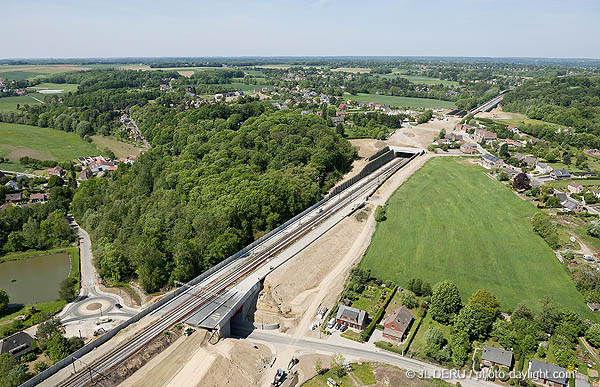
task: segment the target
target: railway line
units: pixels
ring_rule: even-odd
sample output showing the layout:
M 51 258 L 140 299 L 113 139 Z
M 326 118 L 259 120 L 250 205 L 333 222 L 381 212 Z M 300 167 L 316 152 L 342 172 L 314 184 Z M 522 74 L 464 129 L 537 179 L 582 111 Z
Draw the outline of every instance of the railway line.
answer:
M 122 343 L 105 355 L 88 365 L 75 358 L 73 365 L 75 372 L 60 385 L 67 387 L 86 385 L 104 378 L 104 373 L 140 351 L 149 343 L 163 332 L 180 322 L 207 305 L 248 276 L 272 257 L 284 250 L 329 217 L 350 204 L 355 203 L 353 209 L 359 204 L 365 201 L 365 194 L 371 191 L 399 169 L 408 163 L 412 158 L 396 158 L 360 182 L 350 187 L 346 191 L 332 197 L 321 207 L 312 211 L 263 242 L 263 246 L 257 247 L 245 258 L 238 259 L 218 272 L 209 277 L 203 282 L 190 288 L 168 303 L 169 310 L 138 332 L 130 339 Z

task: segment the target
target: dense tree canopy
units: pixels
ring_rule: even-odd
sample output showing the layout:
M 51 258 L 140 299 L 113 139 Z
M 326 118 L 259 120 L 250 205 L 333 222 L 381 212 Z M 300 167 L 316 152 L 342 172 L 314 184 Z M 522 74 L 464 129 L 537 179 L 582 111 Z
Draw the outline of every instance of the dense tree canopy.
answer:
M 191 111 L 179 112 L 159 106 L 151 105 L 131 111 L 144 135 L 152 144 L 152 149 L 142 155 L 133 166 L 120 168 L 112 178 L 92 179 L 82 184 L 73 199 L 73 213 L 91 233 L 100 274 L 106 279 L 117 281 L 136 275 L 146 291 L 155 291 L 173 280 L 187 281 L 320 199 L 325 191 L 346 171 L 356 154 L 355 150 L 318 116 L 302 116 L 294 112 L 274 112 L 269 105 L 253 102 L 234 105 L 207 105 Z

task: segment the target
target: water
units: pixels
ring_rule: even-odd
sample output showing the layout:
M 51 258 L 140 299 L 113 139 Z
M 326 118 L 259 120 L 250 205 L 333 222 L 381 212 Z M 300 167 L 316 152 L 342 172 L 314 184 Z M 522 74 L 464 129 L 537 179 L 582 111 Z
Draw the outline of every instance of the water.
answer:
M 56 253 L 58 254 L 44 255 L 18 260 L 0 263 L 0 289 L 4 290 L 8 293 L 11 304 L 28 304 L 38 302 L 45 302 L 57 300 L 59 296 L 60 282 L 68 276 L 70 268 L 70 261 L 67 253 Z

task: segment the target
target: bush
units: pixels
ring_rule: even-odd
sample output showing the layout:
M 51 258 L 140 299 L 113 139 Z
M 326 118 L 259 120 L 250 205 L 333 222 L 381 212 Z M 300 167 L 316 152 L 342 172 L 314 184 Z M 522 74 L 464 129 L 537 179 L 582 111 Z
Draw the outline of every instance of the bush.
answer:
M 374 215 L 374 217 L 377 222 L 381 222 L 386 220 L 386 209 L 380 205 L 378 205 L 375 210 Z

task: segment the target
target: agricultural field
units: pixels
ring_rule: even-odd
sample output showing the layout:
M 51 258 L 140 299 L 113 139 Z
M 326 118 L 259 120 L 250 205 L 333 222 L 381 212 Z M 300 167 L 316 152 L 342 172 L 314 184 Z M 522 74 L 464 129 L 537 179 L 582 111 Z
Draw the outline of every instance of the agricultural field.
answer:
M 573 309 L 586 318 L 594 318 L 583 298 L 546 243 L 532 229 L 529 218 L 538 211 L 533 205 L 520 199 L 508 188 L 486 176 L 481 168 L 464 159 L 436 158 L 430 161 L 398 189 L 388 201 L 387 220 L 379 224 L 368 249 L 360 264 L 363 268 L 371 268 L 373 276 L 383 280 L 392 280 L 405 287 L 410 279 L 417 277 L 433 284 L 446 279 L 457 283 L 464 301 L 476 290 L 485 288 L 497 295 L 504 311 L 513 308 L 520 302 L 525 302 L 535 309 L 539 308 L 539 300 L 547 295 L 563 306 Z
M 19 96 L 5 97 L 0 98 L 0 112 L 17 111 L 17 105 L 22 106 L 26 104 L 33 105 L 40 104 L 41 102 L 33 98 L 34 97 L 40 100 L 43 100 L 43 95 L 35 93 L 37 94 Z
M 6 163 L 0 164 L 0 169 L 21 171 L 22 167 L 18 162 L 20 157 L 27 156 L 42 160 L 49 160 L 66 161 L 74 159 L 80 156 L 88 156 L 97 155 L 100 153 L 94 145 L 83 140 L 75 133 L 69 133 L 52 129 L 26 125 L 14 124 L 0 122 L 0 157 L 6 157 L 10 159 L 11 163 Z
M 423 98 L 404 97 L 396 96 L 391 96 L 360 93 L 357 95 L 344 94 L 344 98 L 360 102 L 371 102 L 397 107 L 420 108 L 432 108 L 455 109 L 455 102 Z
M 272 89 L 273 86 L 268 84 L 246 84 L 239 82 L 234 82 L 232 83 L 219 85 L 221 86 L 228 87 L 232 87 L 236 89 L 237 90 L 247 91 L 251 91 L 255 88 L 262 88 L 266 87 Z
M 74 92 L 78 89 L 78 84 L 67 84 L 45 83 L 40 83 L 40 84 L 28 88 L 28 90 L 35 91 L 42 94 L 62 94 L 70 92 Z
M 11 80 L 18 80 L 31 79 L 41 77 L 73 71 L 88 70 L 91 68 L 77 65 L 17 65 L 0 65 L 0 78 Z
M 460 84 L 456 81 L 441 80 L 443 79 L 414 75 L 407 75 L 395 73 L 391 74 L 383 74 L 377 75 L 383 78 L 405 78 L 411 82 L 417 84 L 423 84 L 430 85 L 434 84 L 438 85 L 441 84 L 445 86 L 450 85 L 454 86 L 458 86 Z
M 330 70 L 333 72 L 339 72 L 358 73 L 368 73 L 372 70 L 370 68 L 352 67 L 341 67 L 339 68 L 335 68 Z

